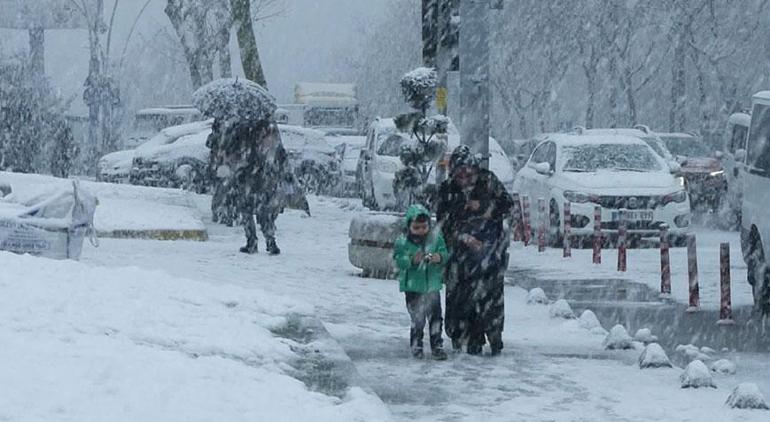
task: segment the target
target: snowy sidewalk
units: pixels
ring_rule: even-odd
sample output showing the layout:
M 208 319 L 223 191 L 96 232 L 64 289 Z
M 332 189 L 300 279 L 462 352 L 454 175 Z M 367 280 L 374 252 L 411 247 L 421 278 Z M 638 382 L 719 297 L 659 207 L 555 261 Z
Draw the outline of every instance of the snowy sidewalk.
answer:
M 387 404 L 397 420 L 602 421 L 765 420 L 767 413 L 732 411 L 722 404 L 741 377 L 751 380 L 757 374 L 747 373 L 717 379 L 718 390 L 683 390 L 679 388 L 679 369 L 640 371 L 634 364 L 639 352 L 604 352 L 601 345 L 604 336 L 592 334 L 572 321 L 549 319 L 547 306 L 525 306 L 525 292 L 517 288 L 506 289 L 506 348 L 500 358 L 451 355 L 448 362 L 416 361 L 410 357 L 408 347 L 409 318 L 396 282 L 360 278 L 347 260 L 347 231 L 351 217 L 364 211 L 356 202 L 312 197 L 313 218 L 308 218 L 290 210 L 278 219 L 278 238 L 283 254 L 274 258 L 265 254 L 246 256 L 236 251 L 243 241 L 240 229 L 209 225 L 210 242 L 166 242 L 127 240 L 105 240 L 101 249 L 87 251 L 83 261 L 90 264 L 111 267 L 133 265 L 218 286 L 234 285 L 246 289 L 258 289 L 308 302 L 354 362 L 365 383 Z

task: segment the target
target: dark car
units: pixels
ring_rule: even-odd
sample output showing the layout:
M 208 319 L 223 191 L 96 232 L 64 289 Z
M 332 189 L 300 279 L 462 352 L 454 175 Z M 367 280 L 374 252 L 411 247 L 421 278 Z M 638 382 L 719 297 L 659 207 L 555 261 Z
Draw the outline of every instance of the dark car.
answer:
M 709 150 L 701 138 L 693 134 L 685 133 L 656 133 L 666 145 L 667 149 L 674 155 L 681 166 L 681 174 L 684 178 L 686 188 L 690 194 L 692 206 L 696 209 L 717 210 L 727 191 L 727 180 L 723 166 L 720 160 L 715 157 L 715 153 Z

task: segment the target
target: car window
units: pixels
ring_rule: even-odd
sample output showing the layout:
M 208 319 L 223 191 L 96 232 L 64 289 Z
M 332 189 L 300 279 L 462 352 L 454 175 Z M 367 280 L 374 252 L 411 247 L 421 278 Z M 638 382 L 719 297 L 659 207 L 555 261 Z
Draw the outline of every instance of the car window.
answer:
M 409 139 L 398 133 L 388 135 L 385 139 L 380 145 L 377 151 L 377 155 L 386 156 L 398 157 L 400 153 L 402 146 L 409 143 Z
M 595 172 L 600 170 L 650 172 L 659 171 L 663 168 L 652 150 L 645 145 L 635 144 L 583 144 L 585 145 L 566 146 L 561 149 L 564 157 L 563 172 Z
M 730 153 L 735 153 L 739 149 L 745 148 L 745 144 L 748 133 L 748 128 L 744 126 L 735 124 L 732 128 L 731 139 L 728 147 Z
M 669 137 L 661 137 L 665 142 L 666 146 L 671 153 L 678 156 L 691 157 L 707 157 L 711 154 L 707 147 L 699 140 L 693 137 L 675 136 L 671 136 Z
M 532 153 L 530 160 L 531 163 L 534 164 L 542 163 L 547 161 L 548 151 L 548 143 L 543 143 L 536 148 Z
M 751 126 L 749 133 L 747 162 L 751 164 L 754 168 L 764 171 L 766 174 L 770 174 L 770 106 L 758 104 L 753 107 Z
M 548 147 L 546 151 L 546 161 L 544 161 L 549 163 L 552 170 L 556 168 L 556 145 L 552 142 L 548 142 Z

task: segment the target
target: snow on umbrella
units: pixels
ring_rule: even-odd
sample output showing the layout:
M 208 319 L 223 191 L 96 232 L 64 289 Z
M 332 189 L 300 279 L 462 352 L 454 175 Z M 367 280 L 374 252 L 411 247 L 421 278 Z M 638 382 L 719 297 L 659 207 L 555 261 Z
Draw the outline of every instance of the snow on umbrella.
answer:
M 205 115 L 216 119 L 229 120 L 234 119 L 248 121 L 263 121 L 271 119 L 277 108 L 276 102 L 266 89 L 254 82 L 240 78 L 227 78 L 214 81 L 198 89 L 193 95 L 193 104 Z

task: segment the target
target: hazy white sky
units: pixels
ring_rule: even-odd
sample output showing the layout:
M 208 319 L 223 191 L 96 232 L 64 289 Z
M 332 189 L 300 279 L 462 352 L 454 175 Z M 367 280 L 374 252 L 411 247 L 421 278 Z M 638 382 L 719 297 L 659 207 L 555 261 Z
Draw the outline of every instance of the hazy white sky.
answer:
M 339 81 L 342 77 L 335 72 L 339 56 L 356 45 L 362 30 L 380 14 L 391 0 L 285 0 L 286 12 L 281 16 L 257 24 L 257 36 L 269 87 L 281 103 L 290 101 L 293 94 L 293 84 L 298 81 Z M 47 31 L 46 50 L 46 72 L 64 95 L 79 95 L 87 73 L 88 61 L 88 45 L 85 31 L 59 31 Z M 122 50 L 131 26 L 145 0 L 119 0 L 112 51 L 113 58 Z M 171 26 L 163 11 L 167 0 L 153 0 L 140 21 L 137 31 L 132 38 L 133 43 L 143 35 L 148 36 L 156 32 L 162 26 Z M 20 31 L 0 30 L 0 52 L 6 53 L 27 50 L 27 33 Z M 111 9 L 114 0 L 106 0 L 107 11 Z

